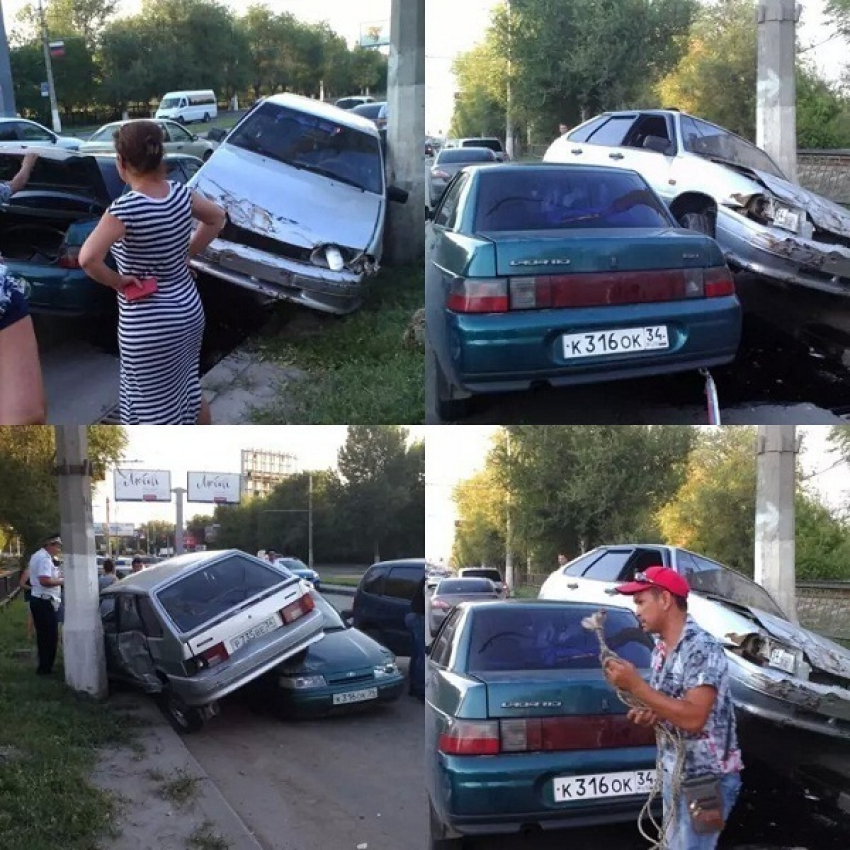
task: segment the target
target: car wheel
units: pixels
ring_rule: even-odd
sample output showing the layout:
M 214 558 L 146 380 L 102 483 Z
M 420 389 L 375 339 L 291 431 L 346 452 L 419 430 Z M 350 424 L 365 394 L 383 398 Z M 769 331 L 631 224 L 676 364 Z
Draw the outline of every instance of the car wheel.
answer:
M 177 696 L 173 692 L 171 688 L 166 687 L 160 696 L 159 703 L 160 708 L 174 729 L 181 734 L 191 734 L 200 731 L 204 724 L 204 718 L 200 709 L 188 706 Z
M 689 212 L 679 216 L 679 223 L 684 228 L 693 230 L 709 236 L 713 238 L 715 235 L 715 228 L 711 216 L 706 213 Z
M 444 373 L 435 354 L 436 400 L 437 415 L 441 420 L 450 422 L 467 417 L 472 411 L 472 397 L 458 397 L 454 394 L 454 388 Z

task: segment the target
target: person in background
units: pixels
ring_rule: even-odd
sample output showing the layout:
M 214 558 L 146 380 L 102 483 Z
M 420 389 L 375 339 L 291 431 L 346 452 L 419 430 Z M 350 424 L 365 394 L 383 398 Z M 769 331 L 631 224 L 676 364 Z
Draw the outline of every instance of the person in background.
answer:
M 557 557 L 558 567 L 561 568 L 565 566 L 570 561 L 567 555 L 563 553 L 559 553 Z
M 570 128 L 566 123 L 560 122 L 558 128 L 559 136 L 563 137 L 569 132 Z
M 30 605 L 36 632 L 38 656 L 37 675 L 50 675 L 53 671 L 59 638 L 58 612 L 61 605 L 61 591 L 64 581 L 53 560 L 61 550 L 62 541 L 60 535 L 56 534 L 46 538 L 41 549 L 34 553 L 29 562 L 29 573 L 32 586 L 32 594 Z
M 411 600 L 411 611 L 405 615 L 405 625 L 412 636 L 412 647 L 409 668 L 409 694 L 424 701 L 425 693 L 425 587 L 426 579 L 424 573 Z
M 23 282 L 9 275 L 5 262 L 0 257 L 0 425 L 44 424 L 46 416 L 43 382 L 36 337 Z M 36 154 L 27 154 L 23 159 L 20 169 L 10 182 L 0 182 L 0 203 L 8 203 L 12 196 L 24 188 L 29 180 L 38 157 Z
M 115 565 L 113 560 L 109 558 L 105 558 L 103 565 L 103 574 L 98 577 L 99 589 L 100 591 L 114 583 L 117 579 L 115 572 Z
M 266 558 L 269 563 L 273 564 L 278 557 L 278 555 L 275 550 L 269 548 L 266 552 Z
M 136 556 L 132 558 L 131 566 L 132 572 L 135 573 L 139 572 L 144 569 L 144 564 L 140 556 Z

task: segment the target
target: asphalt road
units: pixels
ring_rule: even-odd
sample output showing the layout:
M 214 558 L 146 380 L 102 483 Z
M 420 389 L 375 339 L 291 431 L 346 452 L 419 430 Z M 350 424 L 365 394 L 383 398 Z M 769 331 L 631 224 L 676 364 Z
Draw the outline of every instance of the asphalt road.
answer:
M 750 276 L 738 279 L 738 292 L 745 310 L 744 333 L 735 363 L 712 371 L 717 387 L 722 424 L 843 424 L 850 415 L 850 301 L 809 291 L 785 291 Z M 696 371 L 678 375 L 560 389 L 545 387 L 531 392 L 481 396 L 471 416 L 463 424 L 708 424 L 704 380 Z M 433 356 L 429 353 L 426 368 L 426 423 L 439 424 L 435 406 Z

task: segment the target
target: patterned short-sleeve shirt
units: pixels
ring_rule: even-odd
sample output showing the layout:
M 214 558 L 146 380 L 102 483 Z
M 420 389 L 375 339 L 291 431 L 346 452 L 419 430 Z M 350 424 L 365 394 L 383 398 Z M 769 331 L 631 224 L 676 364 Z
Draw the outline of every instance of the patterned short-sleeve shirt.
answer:
M 0 256 L 0 331 L 12 325 L 29 314 L 29 309 L 26 297 L 28 290 L 26 282 L 9 274 L 4 262 Z M 0 203 L 7 204 L 12 196 L 10 183 L 0 181 Z
M 689 777 L 708 773 L 716 775 L 740 771 L 743 767 L 740 749 L 738 745 L 727 660 L 721 645 L 713 636 L 699 626 L 689 614 L 678 644 L 670 651 L 661 639 L 657 641 L 652 656 L 652 672 L 649 684 L 655 689 L 673 698 L 682 698 L 688 690 L 707 685 L 716 689 L 717 695 L 705 727 L 700 733 L 682 732 L 686 747 L 685 775 Z M 662 763 L 666 771 L 672 771 L 675 763 L 675 751 L 666 741 L 662 746 Z M 728 739 L 728 754 L 724 757 Z

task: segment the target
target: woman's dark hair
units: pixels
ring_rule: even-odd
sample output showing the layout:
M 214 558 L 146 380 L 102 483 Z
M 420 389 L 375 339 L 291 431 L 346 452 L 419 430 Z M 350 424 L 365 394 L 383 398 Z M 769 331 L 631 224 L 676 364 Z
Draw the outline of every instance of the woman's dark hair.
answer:
M 106 558 L 103 563 L 103 569 L 104 573 L 112 573 L 115 569 L 115 565 L 112 559 Z
M 130 121 L 122 125 L 114 134 L 115 149 L 127 166 L 134 171 L 140 174 L 149 174 L 160 169 L 165 152 L 163 131 L 157 123 L 147 120 L 142 119 Z

